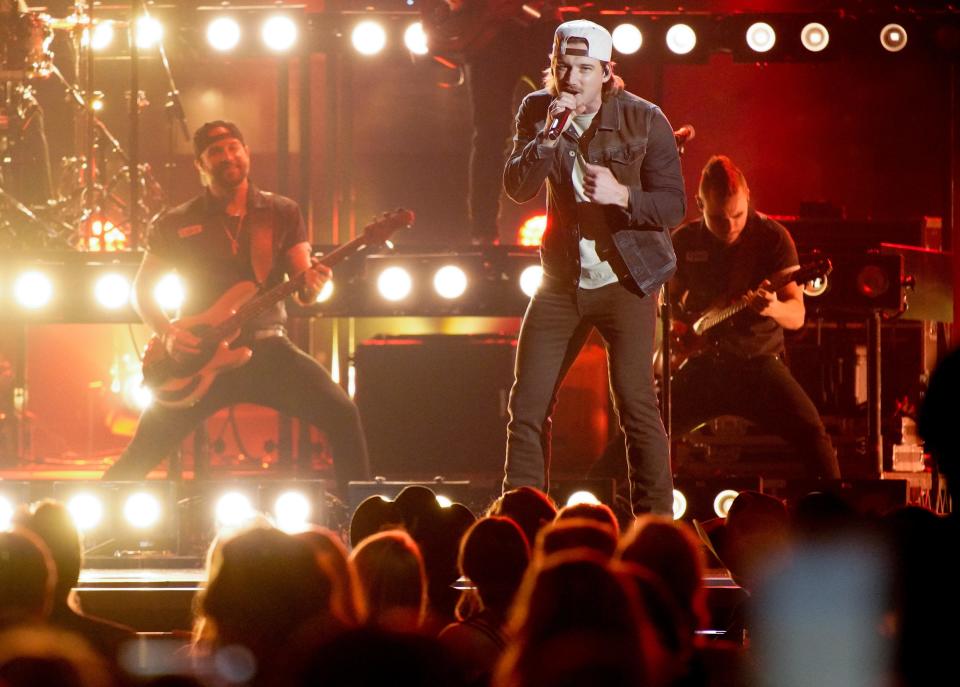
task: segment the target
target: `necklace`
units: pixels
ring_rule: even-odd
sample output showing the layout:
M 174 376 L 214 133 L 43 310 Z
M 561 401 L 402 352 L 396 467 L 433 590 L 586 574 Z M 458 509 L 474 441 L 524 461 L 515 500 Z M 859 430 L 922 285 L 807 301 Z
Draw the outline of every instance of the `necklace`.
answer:
M 240 233 L 242 229 L 243 215 L 228 215 L 227 219 L 224 223 L 224 231 L 230 243 L 232 253 L 235 257 L 239 252 L 239 245 Z M 231 231 L 231 225 L 235 223 L 235 227 Z

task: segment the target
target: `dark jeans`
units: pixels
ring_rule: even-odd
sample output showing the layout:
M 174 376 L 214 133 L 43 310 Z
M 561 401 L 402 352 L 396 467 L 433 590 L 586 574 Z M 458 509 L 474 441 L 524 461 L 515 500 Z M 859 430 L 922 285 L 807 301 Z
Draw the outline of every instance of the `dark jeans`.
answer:
M 227 371 L 218 376 L 208 391 L 196 405 L 186 408 L 169 408 L 154 404 L 142 414 L 135 435 L 117 463 L 105 472 L 103 478 L 110 480 L 135 480 L 144 478 L 152 468 L 164 459 L 204 419 L 221 408 L 240 403 L 250 403 L 269 407 L 312 424 L 326 433 L 331 446 L 338 486 L 345 496 L 346 483 L 351 480 L 363 480 L 369 477 L 366 445 L 357 409 L 343 389 L 334 382 L 323 367 L 284 337 L 278 336 L 254 342 L 252 359 L 242 367 Z
M 780 436 L 796 448 L 811 477 L 830 479 L 839 479 L 840 471 L 834 449 L 815 406 L 783 362 L 777 357 L 770 355 L 746 359 L 727 354 L 708 354 L 691 359 L 674 374 L 672 382 L 672 431 L 678 435 L 691 431 L 704 422 L 721 415 L 735 415 L 743 417 Z
M 643 296 L 619 282 L 597 289 L 560 290 L 544 285 L 531 300 L 522 323 L 517 352 L 516 377 L 510 396 L 504 491 L 524 485 L 547 490 L 549 479 L 551 416 L 562 380 L 594 327 L 600 332 L 606 347 L 611 389 L 626 443 L 633 512 L 672 513 L 672 476 L 670 470 L 667 439 L 661 420 L 654 385 L 652 362 L 657 303 L 655 298 Z

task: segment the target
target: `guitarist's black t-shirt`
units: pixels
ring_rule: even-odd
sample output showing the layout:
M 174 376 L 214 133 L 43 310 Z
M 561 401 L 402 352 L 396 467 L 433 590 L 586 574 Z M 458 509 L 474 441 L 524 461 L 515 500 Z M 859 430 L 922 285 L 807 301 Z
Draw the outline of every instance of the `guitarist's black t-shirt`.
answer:
M 153 226 L 148 235 L 148 250 L 176 268 L 185 284 L 186 296 L 181 315 L 191 315 L 205 311 L 232 286 L 241 281 L 253 281 L 264 292 L 284 279 L 287 251 L 295 245 L 307 240 L 306 229 L 297 204 L 292 200 L 279 195 L 260 191 L 251 184 L 248 191 L 247 211 L 239 226 L 236 218 L 227 216 L 217 202 L 209 194 L 202 194 L 164 214 Z M 282 325 L 286 319 L 285 305 L 280 302 L 259 315 L 244 327 L 245 332 Z M 272 264 L 261 284 L 255 275 L 251 255 L 251 240 L 256 241 L 259 236 L 270 246 L 261 248 L 264 257 L 272 257 Z
M 726 246 L 709 231 L 701 219 L 681 226 L 673 233 L 673 242 L 679 262 L 675 280 L 686 293 L 682 310 L 675 309 L 675 318 L 693 319 L 708 308 L 728 305 L 747 291 L 756 287 L 759 283 L 785 269 L 797 266 L 799 262 L 795 244 L 785 227 L 770 218 L 751 210 L 745 227 L 734 244 Z M 784 347 L 783 330 L 772 318 L 761 316 L 751 309 L 746 309 L 707 332 L 706 336 L 722 350 L 740 357 L 782 353 Z M 679 299 L 684 295 L 674 290 L 672 296 Z

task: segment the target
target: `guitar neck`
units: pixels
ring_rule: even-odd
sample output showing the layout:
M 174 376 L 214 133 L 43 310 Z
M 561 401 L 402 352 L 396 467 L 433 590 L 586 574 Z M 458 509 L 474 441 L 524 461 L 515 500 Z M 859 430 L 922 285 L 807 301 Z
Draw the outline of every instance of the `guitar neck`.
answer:
M 271 307 L 297 291 L 302 287 L 306 277 L 306 269 L 304 271 L 273 287 L 258 297 L 243 305 L 231 316 L 205 334 L 204 338 L 214 342 L 222 340 L 251 320 Z M 320 264 L 332 267 L 367 245 L 366 235 L 360 235 L 335 249 L 319 259 Z
M 736 302 L 724 308 L 714 311 L 709 312 L 695 322 L 694 326 L 694 330 L 696 334 L 701 335 L 747 308 L 748 304 L 743 300 L 743 295 Z M 787 284 L 798 279 L 801 274 L 800 270 L 780 277 L 772 282 L 769 290 L 773 291 L 777 291 Z

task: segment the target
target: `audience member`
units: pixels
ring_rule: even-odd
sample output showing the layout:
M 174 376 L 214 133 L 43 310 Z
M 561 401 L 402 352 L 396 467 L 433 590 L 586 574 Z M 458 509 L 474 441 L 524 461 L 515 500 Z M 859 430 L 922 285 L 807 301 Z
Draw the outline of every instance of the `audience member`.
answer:
M 80 637 L 72 633 L 46 626 L 33 625 L 14 628 L 0 633 L 0 684 L 4 687 L 111 687 L 117 683 L 106 662 Z
M 509 491 L 503 494 L 494 501 L 487 511 L 487 515 L 508 517 L 518 523 L 531 546 L 536 541 L 539 530 L 554 520 L 557 512 L 556 506 L 547 494 L 532 487 L 524 486 Z
M 623 574 L 612 571 L 605 556 L 586 550 L 577 550 L 546 557 L 539 566 L 531 567 L 519 591 L 508 626 L 514 640 L 499 662 L 493 684 L 497 687 L 571 687 L 589 684 L 607 687 L 632 687 L 648 684 L 646 663 L 641 636 L 641 614 L 632 583 Z
M 58 627 L 81 635 L 97 651 L 112 663 L 116 663 L 118 650 L 122 644 L 135 638 L 136 634 L 132 629 L 109 621 L 91 616 L 81 610 L 79 597 L 72 591 L 78 581 L 83 561 L 81 537 L 67 508 L 61 503 L 51 500 L 44 500 L 21 510 L 15 515 L 15 523 L 39 536 L 50 552 L 56 571 L 57 582 L 54 590 L 52 610 L 48 622 Z
M 517 524 L 508 518 L 492 516 L 477 521 L 463 537 L 458 564 L 460 573 L 472 583 L 474 589 L 464 591 L 461 604 L 457 608 L 458 622 L 448 625 L 439 635 L 441 642 L 452 651 L 466 670 L 468 683 L 472 685 L 485 685 L 489 683 L 495 663 L 507 645 L 508 639 L 504 628 L 510 606 L 523 579 L 530 557 L 529 547 L 525 537 Z
M 562 507 L 557 513 L 555 520 L 572 519 L 574 518 L 581 519 L 593 520 L 602 524 L 609 525 L 613 531 L 616 538 L 620 537 L 620 526 L 619 521 L 610 507 L 601 503 L 581 503 Z
M 51 612 L 56 581 L 56 569 L 47 548 L 40 539 L 30 532 L 21 529 L 9 532 L 0 532 L 0 629 L 26 623 L 37 623 L 45 621 Z
M 582 548 L 592 550 L 608 559 L 612 557 L 617 547 L 617 540 L 611 527 L 595 520 L 581 519 L 565 519 L 553 521 L 539 532 L 534 549 L 534 558 L 538 559 L 558 552 Z
M 365 611 L 359 589 L 355 571 L 349 563 L 346 549 L 341 539 L 331 530 L 321 527 L 315 527 L 293 536 L 307 542 L 313 548 L 318 566 L 331 582 L 331 595 L 330 610 L 347 625 L 358 625 L 364 617 Z
M 426 618 L 427 604 L 427 583 L 423 560 L 418 546 L 409 534 L 401 530 L 392 530 L 375 534 L 362 541 L 351 553 L 350 560 L 356 571 L 360 591 L 367 614 L 367 623 L 397 630 L 415 630 L 421 628 Z

